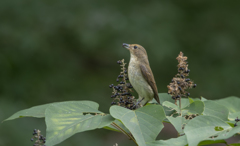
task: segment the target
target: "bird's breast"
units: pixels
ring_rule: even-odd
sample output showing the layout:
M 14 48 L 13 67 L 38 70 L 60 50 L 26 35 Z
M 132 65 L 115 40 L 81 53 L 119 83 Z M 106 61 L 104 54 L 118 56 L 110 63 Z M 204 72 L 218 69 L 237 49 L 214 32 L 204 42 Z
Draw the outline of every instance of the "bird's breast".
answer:
M 141 72 L 141 70 L 138 62 L 136 62 L 138 61 L 131 58 L 130 61 L 128 68 L 128 74 L 130 82 L 136 91 L 139 95 L 140 96 L 146 98 L 147 98 L 151 101 L 154 96 L 154 95 L 153 91 L 151 87 L 147 82 L 143 76 Z

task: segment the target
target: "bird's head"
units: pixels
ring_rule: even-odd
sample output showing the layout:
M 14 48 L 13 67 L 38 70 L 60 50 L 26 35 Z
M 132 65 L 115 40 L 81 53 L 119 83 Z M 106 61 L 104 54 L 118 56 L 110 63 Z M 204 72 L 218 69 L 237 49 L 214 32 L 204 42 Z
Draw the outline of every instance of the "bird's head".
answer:
M 129 44 L 123 43 L 123 47 L 124 47 L 130 51 L 131 57 L 137 57 L 139 59 L 147 59 L 147 53 L 145 49 L 141 45 L 135 44 Z

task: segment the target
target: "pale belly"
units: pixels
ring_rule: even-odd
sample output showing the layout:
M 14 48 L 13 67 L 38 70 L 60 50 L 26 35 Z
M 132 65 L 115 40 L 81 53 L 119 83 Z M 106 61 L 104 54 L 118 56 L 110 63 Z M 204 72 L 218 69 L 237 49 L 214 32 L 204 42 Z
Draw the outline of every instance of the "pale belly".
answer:
M 145 102 L 147 102 L 153 99 L 154 95 L 152 88 L 150 86 L 147 82 L 142 75 L 141 71 L 139 67 L 136 66 L 139 64 L 135 64 L 130 62 L 128 69 L 128 74 L 130 82 L 138 94 L 140 99 L 141 98 L 145 97 L 144 98 L 144 102 L 140 102 L 143 104 L 145 104 Z

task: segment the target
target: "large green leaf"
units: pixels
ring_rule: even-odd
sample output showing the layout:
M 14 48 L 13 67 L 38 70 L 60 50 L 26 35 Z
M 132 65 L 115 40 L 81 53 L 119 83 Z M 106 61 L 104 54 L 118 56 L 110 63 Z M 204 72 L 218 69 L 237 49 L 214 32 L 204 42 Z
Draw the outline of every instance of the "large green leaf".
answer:
M 185 135 L 183 136 L 181 136 L 177 138 L 173 138 L 166 140 L 160 140 L 152 142 L 148 142 L 147 145 L 148 146 L 183 146 L 187 145 L 187 140 Z
M 115 118 L 121 120 L 121 121 L 129 130 L 132 134 L 139 145 L 140 146 L 146 146 L 146 142 L 151 142 L 155 140 L 157 136 L 164 126 L 163 126 L 162 122 L 166 117 L 163 109 L 162 106 L 158 105 L 149 105 L 138 109 L 134 111 L 133 110 L 129 110 L 125 108 L 117 106 L 112 106 L 110 109 L 110 114 Z
M 24 117 L 32 117 L 41 118 L 45 117 L 45 111 L 47 107 L 51 105 L 51 104 L 44 104 L 46 105 L 42 105 L 36 106 L 26 109 L 19 111 L 14 114 L 7 119 L 3 121 L 11 120 Z M 52 103 L 52 104 L 56 104 L 57 103 Z
M 233 128 L 220 119 L 215 117 L 209 116 L 199 116 L 189 121 L 184 130 L 185 134 L 186 134 L 189 146 L 196 146 L 199 142 L 207 140 L 220 140 L 222 139 L 214 138 L 209 138 L 217 135 L 225 133 L 229 133 L 227 132 Z M 221 138 L 223 139 L 228 138 L 229 134 L 227 134 L 228 135 Z
M 98 110 L 98 104 L 94 102 L 88 101 L 70 101 L 68 102 L 63 102 L 49 106 L 45 111 L 46 119 L 45 119 L 47 127 L 47 141 L 46 145 L 54 145 L 59 143 L 76 133 L 95 129 L 104 127 L 108 125 L 115 120 L 110 115 L 106 115 L 99 111 Z
M 229 112 L 227 108 L 224 106 L 219 104 L 215 101 L 207 100 L 208 101 L 204 101 L 204 106 L 205 104 L 203 115 L 205 115 L 214 116 L 219 118 L 225 121 L 228 121 L 228 116 Z
M 239 109 L 240 102 L 240 98 L 233 96 L 225 98 L 215 101 L 219 103 L 217 104 L 220 104 L 228 108 L 228 109 L 231 115 L 231 113 L 233 113 L 240 112 L 240 107 Z
M 188 110 L 188 114 L 199 114 L 199 115 L 203 113 L 204 109 L 204 103 L 202 101 L 198 100 L 197 100 L 193 102 L 182 110 Z

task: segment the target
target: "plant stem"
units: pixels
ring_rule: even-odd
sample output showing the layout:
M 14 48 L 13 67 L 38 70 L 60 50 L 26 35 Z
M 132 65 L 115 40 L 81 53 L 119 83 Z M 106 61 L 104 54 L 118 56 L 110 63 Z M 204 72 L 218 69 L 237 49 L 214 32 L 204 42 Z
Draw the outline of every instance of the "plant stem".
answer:
M 179 104 L 180 112 L 180 116 L 182 116 L 181 103 L 181 96 L 179 99 Z
M 134 138 L 128 133 L 118 125 L 114 122 L 112 122 L 111 125 L 118 129 L 120 131 L 130 139 L 134 141 L 134 143 L 138 146 L 138 145 Z

